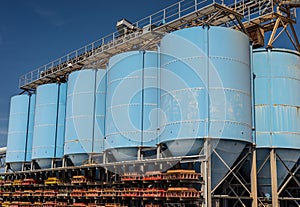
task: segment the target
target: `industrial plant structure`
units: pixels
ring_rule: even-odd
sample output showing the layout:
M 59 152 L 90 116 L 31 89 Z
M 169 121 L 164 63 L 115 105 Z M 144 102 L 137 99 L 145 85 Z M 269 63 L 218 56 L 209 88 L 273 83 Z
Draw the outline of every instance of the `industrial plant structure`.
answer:
M 291 207 L 300 205 L 300 87 L 300 47 L 295 28 L 296 7 L 300 7 L 300 1 L 278 1 L 268 0 L 227 2 L 202 0 L 183 0 L 135 23 L 123 19 L 117 22 L 117 32 L 105 37 L 24 75 L 20 79 L 20 89 L 24 92 L 11 98 L 5 173 L 1 174 L 1 206 L 51 206 L 170 207 L 214 206 Z M 273 43 L 285 31 L 296 49 L 273 48 Z

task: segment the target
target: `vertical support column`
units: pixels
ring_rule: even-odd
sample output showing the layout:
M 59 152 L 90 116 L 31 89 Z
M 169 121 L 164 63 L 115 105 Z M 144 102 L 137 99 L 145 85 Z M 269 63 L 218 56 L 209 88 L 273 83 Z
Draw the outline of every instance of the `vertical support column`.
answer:
M 62 160 L 62 167 L 67 167 L 66 158 L 66 156 L 64 156 Z
M 88 163 L 90 164 L 94 164 L 93 159 L 94 155 L 93 157 L 94 153 L 93 152 L 91 153 L 89 153 L 88 158 Z
M 106 166 L 105 169 L 105 182 L 109 182 L 109 174 L 108 176 L 109 172 L 108 170 Z
M 220 199 L 216 199 L 214 203 L 215 207 L 220 207 Z
M 157 149 L 156 156 L 157 154 L 156 159 L 160 159 L 161 157 L 161 144 L 157 144 L 157 148 L 156 151 Z
M 277 186 L 277 172 L 276 157 L 276 153 L 274 148 L 272 148 L 270 152 L 270 165 L 271 183 L 272 201 L 272 207 L 279 207 L 278 199 Z
M 6 164 L 5 167 L 5 172 L 6 174 L 9 170 L 9 164 Z
M 30 169 L 31 171 L 34 170 L 34 161 L 32 160 L 30 165 Z
M 256 154 L 256 147 L 254 143 L 252 146 L 252 154 L 251 171 L 251 191 L 252 203 L 252 207 L 257 207 L 258 205 L 257 188 L 257 166 L 256 159 L 257 161 Z
M 253 71 L 253 42 L 250 46 L 250 52 L 251 76 L 251 106 L 252 126 L 252 143 L 253 143 L 251 147 L 252 156 L 250 177 L 251 183 L 251 195 L 250 195 L 252 199 L 252 207 L 257 207 L 258 205 L 257 185 L 257 163 L 256 144 L 256 126 L 255 107 L 255 75 Z
M 204 193 L 205 207 L 212 207 L 212 203 L 211 188 L 211 147 L 210 143 L 209 138 L 206 138 L 204 144 L 204 149 L 206 158 L 205 162 L 202 162 L 202 167 L 201 171 L 204 176 L 203 175 L 204 183 L 204 187 L 203 191 Z
M 106 164 L 107 162 L 107 152 L 105 150 L 103 153 L 103 164 Z
M 142 155 L 141 150 L 142 152 L 142 147 L 138 147 L 137 156 L 137 160 L 142 160 L 142 156 L 141 158 Z M 142 131 L 142 133 L 143 133 L 143 132 Z
M 52 158 L 51 161 L 51 167 L 52 169 L 56 167 L 55 164 L 55 158 Z

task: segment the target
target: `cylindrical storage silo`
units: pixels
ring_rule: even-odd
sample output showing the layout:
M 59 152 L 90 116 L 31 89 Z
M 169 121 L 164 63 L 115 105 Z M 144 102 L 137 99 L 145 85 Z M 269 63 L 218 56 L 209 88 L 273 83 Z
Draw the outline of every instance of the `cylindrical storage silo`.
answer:
M 211 138 L 214 142 L 214 147 L 218 153 L 227 164 L 228 166 L 232 166 L 244 148 L 246 144 L 252 142 L 251 133 L 251 100 L 250 96 L 251 92 L 250 79 L 250 49 L 248 36 L 238 31 L 232 29 L 221 27 L 206 27 L 195 27 L 179 30 L 169 34 L 164 37 L 161 42 L 161 108 L 163 115 L 161 121 L 159 142 L 165 144 L 170 152 L 174 156 L 182 156 L 199 154 L 203 144 L 204 138 Z M 212 187 L 216 186 L 221 179 L 228 171 L 227 168 L 214 153 L 212 156 Z
M 27 133 L 27 139 L 26 146 L 27 144 L 26 151 L 26 162 L 31 162 L 32 160 L 32 146 L 33 138 L 34 122 L 35 112 L 36 96 L 35 94 L 31 94 L 30 96 L 29 109 L 28 130 Z
M 132 160 L 137 158 L 137 151 L 138 147 L 155 147 L 157 141 L 156 137 L 157 125 L 157 110 L 158 94 L 157 85 L 158 61 L 158 53 L 150 51 L 133 51 L 116 55 L 110 58 L 107 73 L 107 92 L 106 115 L 106 130 L 105 149 L 112 154 L 117 161 Z
M 89 155 L 103 153 L 104 131 L 104 122 L 105 102 L 106 72 L 102 69 L 97 70 L 95 69 L 85 69 L 78 71 L 72 72 L 69 76 L 68 80 L 67 99 L 66 124 L 64 154 L 71 160 L 74 165 L 81 165 L 88 161 Z
M 23 95 L 18 95 L 11 98 L 8 135 L 7 144 L 6 163 L 10 164 L 11 169 L 16 170 L 21 170 L 22 166 L 22 163 L 31 161 L 32 136 L 34 116 L 35 98 L 35 94 L 25 94 Z
M 47 168 L 51 167 L 51 163 L 53 159 L 63 157 L 64 136 L 65 128 L 66 94 L 67 83 L 52 83 L 38 86 L 36 92 L 36 102 L 35 117 L 33 138 L 32 151 L 32 159 L 36 161 L 40 168 Z
M 266 196 L 271 196 L 271 185 L 270 162 L 268 158 L 270 155 L 270 151 L 273 147 L 277 155 L 277 179 L 278 187 L 282 185 L 289 172 L 286 168 L 291 170 L 296 163 L 300 156 L 300 92 L 300 54 L 294 51 L 283 49 L 259 49 L 254 51 L 253 56 L 253 69 L 255 76 L 255 99 L 256 135 L 257 153 L 258 185 L 260 193 Z

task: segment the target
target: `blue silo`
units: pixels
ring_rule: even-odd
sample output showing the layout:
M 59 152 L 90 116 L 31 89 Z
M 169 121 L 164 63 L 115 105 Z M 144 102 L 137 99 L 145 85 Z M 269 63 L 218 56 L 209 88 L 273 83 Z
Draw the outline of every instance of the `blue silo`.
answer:
M 205 137 L 212 138 L 215 149 L 228 166 L 232 166 L 246 145 L 252 142 L 251 129 L 251 116 L 250 51 L 249 40 L 246 35 L 238 31 L 232 29 L 221 27 L 195 27 L 179 30 L 169 34 L 164 37 L 161 42 L 161 109 L 164 114 L 161 120 L 160 129 L 161 133 L 159 139 L 160 143 L 165 144 L 172 155 L 177 156 L 192 155 L 199 154 Z M 226 167 L 214 153 L 212 156 L 212 187 L 215 187 L 228 171 Z
M 47 168 L 51 167 L 51 162 L 56 158 L 62 158 L 63 156 L 64 137 L 65 127 L 66 96 L 67 83 L 52 83 L 38 86 L 36 92 L 36 102 L 35 117 L 33 138 L 32 151 L 32 159 L 36 161 L 40 168 Z
M 258 186 L 260 193 L 266 196 L 271 196 L 271 185 L 270 162 L 268 159 L 271 148 L 275 149 L 277 160 L 277 181 L 278 187 L 281 186 L 288 174 L 287 167 L 290 171 L 296 163 L 300 156 L 300 96 L 299 92 L 300 88 L 300 54 L 294 51 L 283 49 L 259 49 L 254 51 L 253 56 L 253 70 L 256 76 L 255 81 L 255 106 L 256 128 L 257 159 L 258 179 Z
M 109 61 L 107 76 L 107 92 L 106 115 L 106 127 L 105 150 L 112 153 L 114 158 L 118 161 L 137 159 L 137 151 L 138 147 L 155 147 L 157 142 L 157 114 L 158 92 L 157 88 L 158 62 L 159 55 L 155 52 L 149 51 L 132 51 L 113 56 Z
M 31 94 L 30 96 L 29 109 L 28 129 L 27 133 L 27 137 L 26 158 L 26 162 L 31 162 L 32 160 L 32 146 L 33 138 L 34 122 L 35 108 L 36 100 L 36 96 L 35 94 Z
M 104 131 L 104 123 L 105 101 L 106 77 L 106 72 L 102 69 L 85 69 L 78 71 L 72 72 L 69 76 L 68 80 L 67 99 L 66 124 L 64 154 L 70 158 L 74 165 L 81 165 L 88 161 L 89 155 L 103 153 Z
M 8 135 L 7 144 L 6 163 L 9 163 L 11 168 L 14 170 L 21 170 L 22 166 L 22 163 L 27 162 L 31 162 L 32 135 L 33 127 L 34 116 L 35 98 L 35 94 L 25 94 L 23 95 L 18 95 L 11 98 Z

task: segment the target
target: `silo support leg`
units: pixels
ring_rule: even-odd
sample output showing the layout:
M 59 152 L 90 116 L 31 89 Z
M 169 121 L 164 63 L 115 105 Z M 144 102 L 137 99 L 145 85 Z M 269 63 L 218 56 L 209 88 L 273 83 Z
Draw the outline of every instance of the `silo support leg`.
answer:
M 55 160 L 54 157 L 51 161 L 51 168 L 55 168 Z
M 142 152 L 141 154 L 142 149 L 143 148 L 139 147 L 137 153 L 137 158 L 138 160 L 142 160 Z
M 103 164 L 106 164 L 107 162 L 107 153 L 108 152 L 104 151 L 103 156 Z
M 62 167 L 67 167 L 66 162 L 66 157 L 64 156 L 62 160 Z
M 161 144 L 157 145 L 157 152 L 156 153 L 157 157 L 155 158 L 160 159 L 161 157 L 161 145 L 159 145 Z
M 9 164 L 6 164 L 5 168 L 5 172 L 6 174 L 9 170 Z
M 257 167 L 256 158 L 257 160 L 256 155 L 256 149 L 253 149 L 252 152 L 251 175 L 251 191 L 252 203 L 252 207 L 257 207 L 258 205 L 257 188 Z
M 270 152 L 270 167 L 271 179 L 271 183 L 272 201 L 272 207 L 279 207 L 278 199 L 277 182 L 277 172 L 276 157 L 276 153 L 274 147 Z
M 204 187 L 203 191 L 204 193 L 205 207 L 212 207 L 211 183 L 211 147 L 209 139 L 206 139 L 204 145 L 204 147 L 206 159 L 201 165 L 201 171 L 204 176 L 203 175 L 204 183 L 205 183 L 203 187 Z
M 34 161 L 31 161 L 31 163 L 30 170 L 34 170 Z

